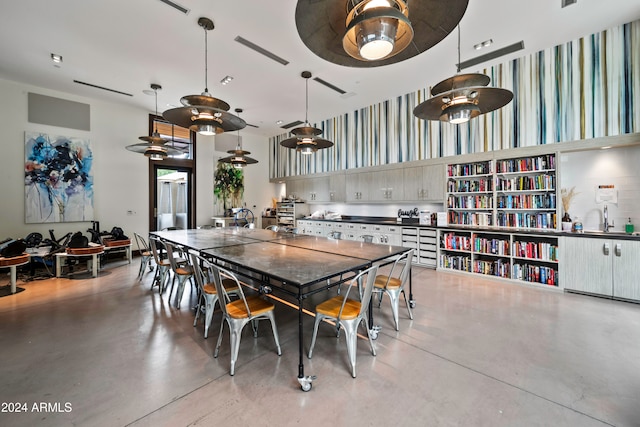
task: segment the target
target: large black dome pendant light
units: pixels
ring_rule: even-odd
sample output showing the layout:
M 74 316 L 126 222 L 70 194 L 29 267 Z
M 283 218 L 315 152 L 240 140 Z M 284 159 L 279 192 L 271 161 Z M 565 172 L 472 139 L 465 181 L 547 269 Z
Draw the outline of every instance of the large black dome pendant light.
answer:
M 247 125 L 244 120 L 228 112 L 230 106 L 225 102 L 212 96 L 208 91 L 208 57 L 207 32 L 215 28 L 213 23 L 209 18 L 201 17 L 198 21 L 198 25 L 204 29 L 205 37 L 205 88 L 203 93 L 199 95 L 188 95 L 181 98 L 182 107 L 171 109 L 164 112 L 163 117 L 168 121 L 179 126 L 195 131 L 202 135 L 214 135 L 222 133 L 226 131 L 235 131 L 243 128 Z
M 238 134 L 237 145 L 236 150 L 230 150 L 226 152 L 232 155 L 230 156 L 219 159 L 219 162 L 224 163 L 228 163 L 232 164 L 234 168 L 242 168 L 249 164 L 254 164 L 259 162 L 254 159 L 247 156 L 250 152 L 242 150 L 240 132 L 238 129 Z M 239 115 L 243 110 L 239 108 L 235 108 L 235 112 Z
M 429 120 L 437 120 L 457 124 L 465 123 L 475 117 L 503 107 L 513 99 L 513 93 L 506 89 L 487 87 L 490 82 L 490 77 L 484 74 L 474 73 L 470 74 L 458 74 L 440 82 L 431 89 L 432 97 L 418 105 L 414 110 L 414 115 L 420 119 Z M 460 73 L 460 28 L 458 25 L 458 59 L 457 72 Z
M 308 79 L 312 77 L 312 74 L 308 71 L 304 71 L 300 74 L 306 81 L 306 87 L 305 126 L 294 128 L 290 133 L 295 136 L 287 139 L 280 142 L 280 145 L 291 149 L 295 149 L 302 154 L 311 154 L 320 149 L 328 148 L 334 145 L 333 142 L 318 137 L 324 132 L 321 129 L 315 128 L 310 125 L 308 121 Z
M 155 129 L 150 136 L 143 136 L 138 138 L 146 143 L 140 143 L 127 146 L 125 148 L 130 151 L 143 154 L 153 160 L 161 160 L 170 155 L 179 155 L 183 154 L 182 151 L 170 147 L 165 144 L 170 141 L 159 136 L 156 123 Z M 157 91 L 163 88 L 158 84 L 151 84 L 151 88 L 155 96 L 155 115 L 158 116 L 157 101 Z

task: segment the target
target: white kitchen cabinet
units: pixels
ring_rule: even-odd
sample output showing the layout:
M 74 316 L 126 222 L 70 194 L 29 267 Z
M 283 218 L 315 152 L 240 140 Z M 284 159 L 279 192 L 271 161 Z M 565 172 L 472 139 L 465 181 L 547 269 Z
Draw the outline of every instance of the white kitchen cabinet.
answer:
M 404 197 L 404 201 L 429 201 L 442 202 L 444 198 L 444 164 L 428 165 L 424 166 L 410 167 L 403 169 Z
M 640 241 L 599 238 L 573 237 L 564 237 L 563 260 L 561 266 L 561 275 L 564 289 L 618 298 L 640 300 L 640 262 Z

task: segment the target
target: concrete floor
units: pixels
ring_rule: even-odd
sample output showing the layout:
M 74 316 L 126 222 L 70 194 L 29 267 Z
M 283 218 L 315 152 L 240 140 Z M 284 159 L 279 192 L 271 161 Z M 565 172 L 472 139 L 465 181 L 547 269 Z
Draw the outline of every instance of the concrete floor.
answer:
M 229 375 L 229 348 L 228 329 L 218 360 L 212 357 L 220 321 L 219 312 L 214 318 L 209 338 L 204 340 L 202 322 L 195 329 L 186 291 L 181 310 L 170 308 L 165 298 L 149 290 L 152 274 L 137 282 L 137 258 L 133 264 L 109 264 L 96 280 L 86 276 L 19 283 L 26 291 L 0 299 L 0 426 L 121 426 L 250 425 L 493 426 L 640 426 L 640 305 L 546 290 L 492 280 L 414 268 L 415 320 L 410 321 L 402 304 L 400 314 L 401 332 L 395 332 L 388 303 L 375 310 L 376 323 L 383 327 L 376 344 L 377 358 L 371 355 L 365 340 L 359 340 L 357 357 L 358 377 L 354 380 L 349 373 L 344 336 L 337 340 L 330 326 L 322 325 L 312 361 L 305 358 L 306 373 L 319 376 L 309 393 L 300 391 L 297 381 L 297 312 L 277 303 L 276 316 L 283 354 L 278 358 L 268 326 L 263 324 L 256 340 L 246 327 L 234 378 Z M 305 347 L 309 344 L 313 323 L 309 316 L 305 324 Z M 15 413 L 16 404 L 27 412 Z

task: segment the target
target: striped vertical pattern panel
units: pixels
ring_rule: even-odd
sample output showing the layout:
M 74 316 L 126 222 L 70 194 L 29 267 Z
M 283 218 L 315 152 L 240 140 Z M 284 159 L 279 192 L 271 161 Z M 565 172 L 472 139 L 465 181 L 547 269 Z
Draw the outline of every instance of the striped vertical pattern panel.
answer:
M 491 79 L 490 85 L 511 90 L 514 94 L 513 101 L 501 109 L 480 116 L 462 125 L 420 120 L 413 115 L 413 109 L 430 96 L 430 90 L 426 88 L 315 124 L 324 131 L 323 137 L 335 143 L 334 147 L 306 156 L 280 146 L 279 142 L 288 135 L 270 138 L 270 177 L 274 178 L 317 173 L 448 156 L 554 143 L 640 132 L 640 21 L 636 21 L 483 70 Z

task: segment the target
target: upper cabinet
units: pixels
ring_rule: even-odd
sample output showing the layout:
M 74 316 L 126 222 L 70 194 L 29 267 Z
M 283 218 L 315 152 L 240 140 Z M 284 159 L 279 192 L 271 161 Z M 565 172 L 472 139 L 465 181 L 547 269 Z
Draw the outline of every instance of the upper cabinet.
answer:
M 427 165 L 403 168 L 404 193 L 404 200 L 409 201 L 422 201 L 441 202 L 444 198 L 444 165 L 439 164 Z

